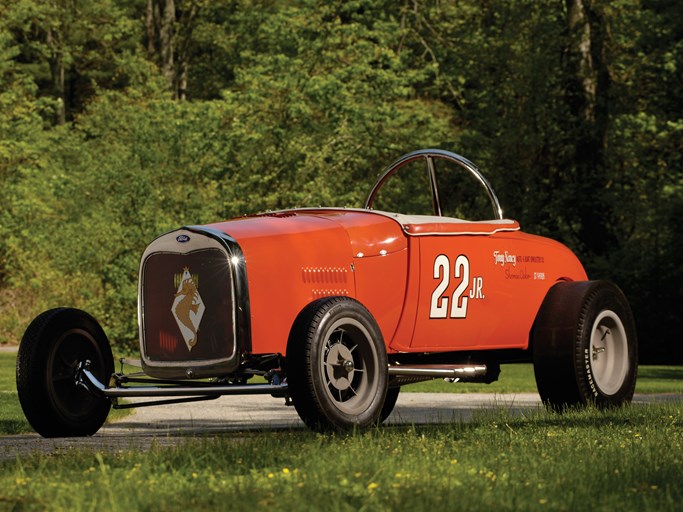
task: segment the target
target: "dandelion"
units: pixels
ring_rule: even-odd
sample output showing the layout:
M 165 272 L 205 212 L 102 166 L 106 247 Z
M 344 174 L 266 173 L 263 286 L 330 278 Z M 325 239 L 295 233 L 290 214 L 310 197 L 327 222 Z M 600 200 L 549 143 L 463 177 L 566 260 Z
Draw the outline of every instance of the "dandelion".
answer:
M 372 483 L 368 484 L 367 489 L 370 492 L 372 492 L 379 487 L 379 484 L 378 484 L 374 482 L 370 482 Z
M 289 468 L 286 467 L 282 469 L 282 473 L 285 475 L 289 475 L 290 473 L 290 472 Z

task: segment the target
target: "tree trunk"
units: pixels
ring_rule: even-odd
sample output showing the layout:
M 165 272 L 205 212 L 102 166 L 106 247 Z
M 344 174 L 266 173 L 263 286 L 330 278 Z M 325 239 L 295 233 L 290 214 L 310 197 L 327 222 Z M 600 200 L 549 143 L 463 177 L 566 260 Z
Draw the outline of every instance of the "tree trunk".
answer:
M 572 43 L 572 52 L 578 60 L 577 74 L 582 86 L 583 100 L 580 110 L 581 117 L 588 123 L 595 123 L 595 115 L 597 91 L 597 75 L 592 54 L 593 44 L 591 28 L 585 4 L 591 0 L 568 0 L 568 21 L 570 32 L 573 38 Z
M 176 12 L 175 0 L 147 0 L 146 19 L 147 48 L 148 58 L 156 63 L 159 67 L 168 84 L 169 90 L 173 91 L 175 96 L 175 82 L 174 55 Z
M 605 255 L 616 243 L 612 227 L 613 210 L 607 192 L 609 181 L 605 163 L 605 154 L 608 114 L 609 75 L 604 58 L 605 21 L 595 9 L 594 0 L 566 0 L 568 26 L 570 31 L 569 64 L 568 74 L 574 77 L 573 85 L 568 90 L 569 105 L 576 124 L 575 164 L 578 196 L 575 202 L 575 213 L 581 221 L 579 237 L 590 255 Z
M 162 73 L 168 82 L 171 89 L 175 88 L 174 52 L 174 35 L 176 12 L 174 0 L 160 0 L 159 5 L 161 6 L 159 34 L 159 44 Z M 174 91 L 174 97 L 177 96 Z
M 156 20 L 155 13 L 155 4 L 154 0 L 147 0 L 146 19 L 147 50 L 148 59 L 154 61 L 156 57 L 157 50 L 156 49 L 156 34 L 157 32 L 155 20 Z
M 193 30 L 200 10 L 200 2 L 196 0 L 147 0 L 146 21 L 147 43 L 148 58 L 157 63 L 175 99 L 185 100 L 188 78 L 188 73 Z
M 57 98 L 58 104 L 55 118 L 55 122 L 60 125 L 66 123 L 66 108 L 65 85 L 65 72 L 63 58 L 63 54 L 58 41 L 56 41 L 51 28 L 48 28 L 46 36 L 46 44 L 50 51 L 50 55 L 48 59 L 50 70 L 54 96 Z

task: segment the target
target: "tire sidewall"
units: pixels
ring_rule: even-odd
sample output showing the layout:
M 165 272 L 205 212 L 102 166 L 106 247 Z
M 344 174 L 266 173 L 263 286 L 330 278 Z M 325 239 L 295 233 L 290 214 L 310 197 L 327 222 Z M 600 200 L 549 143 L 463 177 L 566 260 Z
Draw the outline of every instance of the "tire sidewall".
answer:
M 598 406 L 605 406 L 618 405 L 630 401 L 634 393 L 637 374 L 637 347 L 635 323 L 628 303 L 620 289 L 608 282 L 603 281 L 596 283 L 594 288 L 587 296 L 582 308 L 576 333 L 575 362 L 577 384 L 582 395 L 589 402 L 593 402 Z M 626 350 L 629 361 L 623 381 L 616 392 L 609 394 L 604 392 L 600 387 L 596 379 L 591 359 L 591 337 L 596 320 L 602 313 L 610 310 L 619 318 L 623 326 L 626 337 Z
M 68 336 L 79 336 L 77 343 L 84 342 L 85 352 L 97 355 L 96 360 L 92 361 L 91 371 L 103 382 L 107 382 L 113 370 L 113 357 L 106 335 L 95 319 L 87 313 L 74 309 L 61 308 L 47 311 L 37 317 L 28 327 L 22 339 L 17 359 L 17 388 L 21 405 L 29 422 L 37 432 L 46 437 L 75 436 L 92 435 L 103 425 L 111 407 L 110 401 L 105 399 L 96 399 L 83 390 L 76 387 L 75 381 L 72 390 L 68 392 L 80 397 L 87 403 L 85 410 L 74 413 L 64 406 L 64 399 L 71 398 L 58 396 L 59 392 L 51 382 L 55 359 L 59 357 L 58 352 Z
M 388 379 L 386 369 L 388 364 L 385 345 L 379 327 L 371 314 L 360 302 L 348 297 L 327 297 L 312 303 L 302 312 L 293 333 L 287 355 L 290 387 L 296 408 L 303 420 L 311 427 L 317 430 L 364 428 L 378 423 L 386 395 Z M 327 341 L 336 329 L 344 326 L 347 321 L 351 329 L 364 333 L 364 342 L 367 346 L 358 349 L 364 351 L 364 364 L 371 368 L 371 373 L 364 385 L 371 387 L 360 411 L 350 414 L 343 410 L 331 396 L 327 386 L 325 371 L 323 364 Z

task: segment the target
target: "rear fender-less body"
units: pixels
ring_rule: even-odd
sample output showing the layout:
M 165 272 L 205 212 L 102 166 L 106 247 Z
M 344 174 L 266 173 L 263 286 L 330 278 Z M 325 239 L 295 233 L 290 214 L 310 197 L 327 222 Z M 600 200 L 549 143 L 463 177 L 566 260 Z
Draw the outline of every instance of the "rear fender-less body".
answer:
M 410 336 L 408 326 L 392 342 L 392 349 L 404 351 L 447 351 L 454 350 L 527 349 L 529 340 L 529 334 L 537 312 L 549 288 L 558 281 L 587 279 L 585 272 L 574 255 L 561 244 L 514 230 L 483 234 L 448 234 L 411 236 L 411 254 L 418 253 L 419 269 L 411 268 L 410 283 L 416 280 L 420 283 L 412 287 L 419 288 L 414 329 Z
M 298 314 L 311 302 L 325 296 L 350 296 L 360 301 L 372 313 L 381 329 L 389 352 L 415 352 L 527 348 L 531 326 L 548 289 L 557 281 L 586 279 L 586 273 L 572 252 L 562 245 L 547 239 L 522 233 L 515 221 L 468 222 L 425 216 L 408 216 L 363 210 L 312 209 L 280 212 L 230 221 L 210 226 L 236 239 L 243 252 L 248 277 L 253 353 L 285 353 L 289 332 Z

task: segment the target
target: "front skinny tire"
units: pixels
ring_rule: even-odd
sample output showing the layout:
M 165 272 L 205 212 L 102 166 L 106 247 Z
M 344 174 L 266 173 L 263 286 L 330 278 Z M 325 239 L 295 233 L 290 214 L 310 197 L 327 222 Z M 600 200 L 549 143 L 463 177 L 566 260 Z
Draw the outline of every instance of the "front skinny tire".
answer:
M 19 347 L 16 369 L 16 382 L 20 404 L 29 423 L 41 436 L 49 437 L 89 436 L 95 433 L 104 423 L 111 407 L 110 401 L 105 398 L 97 397 L 76 385 L 75 375 L 78 364 L 87 360 L 91 362 L 90 370 L 102 382 L 108 382 L 113 370 L 113 357 L 106 335 L 95 319 L 85 312 L 75 309 L 60 308 L 47 311 L 36 317 L 26 330 Z

